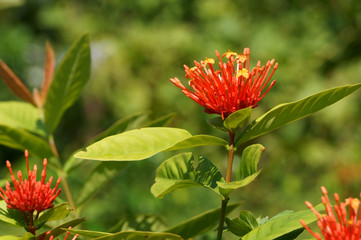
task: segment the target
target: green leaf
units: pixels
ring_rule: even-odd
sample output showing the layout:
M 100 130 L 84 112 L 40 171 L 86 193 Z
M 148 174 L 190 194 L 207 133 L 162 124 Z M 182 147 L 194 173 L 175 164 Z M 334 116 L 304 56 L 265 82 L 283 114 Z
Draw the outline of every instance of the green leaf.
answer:
M 172 147 L 166 150 L 169 151 L 183 149 L 191 148 L 195 147 L 211 145 L 226 146 L 224 147 L 228 146 L 228 142 L 220 138 L 208 135 L 196 135 L 179 142 Z
M 36 236 L 35 240 L 47 240 L 49 239 L 51 235 L 55 238 L 61 234 L 67 231 L 68 231 L 67 227 L 74 227 L 83 222 L 84 220 L 85 222 L 85 218 L 78 218 L 71 220 L 55 227 L 50 230 L 52 234 L 48 235 L 46 234 L 49 230 L 45 231 L 41 233 Z
M 34 235 L 32 233 L 28 232 L 27 232 L 18 240 L 33 240 L 34 239 Z
M 304 220 L 307 225 L 317 220 L 316 216 L 310 209 L 295 212 L 291 211 L 286 211 L 272 218 L 267 222 L 259 226 L 242 237 L 242 240 L 260 240 L 258 239 L 267 240 L 271 240 L 287 235 L 285 234 L 293 233 L 288 236 L 294 236 L 297 232 L 302 226 L 299 221 L 300 219 Z M 320 204 L 314 208 L 318 211 L 324 207 Z
M 211 230 L 218 224 L 220 215 L 221 208 L 216 208 L 200 214 L 194 217 L 168 229 L 164 231 L 172 233 L 182 236 L 185 239 L 191 238 L 195 236 L 206 232 Z M 233 203 L 228 205 L 226 209 L 226 215 L 233 211 L 234 209 L 242 204 L 241 202 L 236 202 L 238 203 Z
M 245 186 L 252 182 L 258 175 L 262 171 L 257 169 L 258 163 L 263 152 L 265 148 L 259 144 L 255 144 L 250 146 L 249 146 L 243 151 L 241 159 L 241 163 L 238 171 L 235 177 L 236 181 L 230 182 L 219 181 L 217 183 L 220 189 L 219 190 L 222 195 L 226 198 L 228 197 L 230 193 L 234 190 Z
M 44 130 L 44 127 L 41 122 L 40 118 L 40 114 L 39 110 L 29 103 L 13 101 L 7 101 L 5 102 L 0 102 L 0 125 L 3 125 L 17 129 L 24 129 L 40 135 L 45 136 L 46 134 Z
M 230 194 L 232 191 L 243 187 L 246 186 L 255 180 L 255 179 L 259 174 L 261 171 L 260 169 L 259 171 L 249 176 L 244 179 L 236 181 L 230 182 L 218 181 L 217 184 L 219 187 L 219 191 L 223 198 L 228 198 Z
M 262 154 L 264 152 L 265 148 L 260 144 L 255 144 L 247 147 L 245 149 L 242 154 L 241 159 L 241 163 L 238 171 L 235 176 L 236 180 L 241 180 L 258 172 L 258 164 Z
M 156 119 L 144 125 L 143 127 L 162 127 L 166 126 L 172 121 L 176 114 L 175 113 L 171 113 Z
M 30 154 L 34 154 L 41 159 L 44 158 L 50 158 L 53 154 L 47 142 L 41 138 L 26 131 L 25 130 L 17 129 L 3 125 L 0 125 L 0 144 L 12 148 L 21 150 L 28 149 Z
M 201 186 L 212 189 L 218 193 L 217 184 L 216 182 L 222 180 L 224 181 L 222 176 L 220 172 L 209 160 L 202 156 L 199 157 L 199 159 L 195 160 L 192 153 L 181 153 L 166 160 L 157 168 L 156 173 L 155 183 L 151 186 L 151 191 L 154 196 L 158 198 L 163 198 L 167 194 L 178 189 L 192 187 L 197 186 Z
M 234 234 L 241 237 L 243 236 L 255 228 L 258 227 L 258 223 L 256 218 L 255 217 L 252 212 L 244 210 L 242 210 L 239 217 L 231 219 L 227 218 L 225 220 L 228 229 Z
M 128 163 L 122 162 L 100 162 L 91 173 L 83 187 L 83 188 L 78 198 L 77 204 L 79 207 L 96 195 L 96 193 L 100 190 L 118 173 L 120 169 L 124 168 L 127 164 Z
M 45 125 L 49 133 L 53 133 L 65 111 L 78 99 L 83 88 L 89 79 L 90 73 L 90 57 L 89 38 L 87 34 L 85 34 L 74 43 L 71 46 L 55 71 L 54 77 L 49 89 L 44 109 L 45 109 Z
M 13 235 L 4 235 L 6 236 L 2 236 L 1 235 L 0 240 L 18 240 L 21 238 Z
M 122 118 L 113 124 L 107 129 L 95 137 L 86 144 L 84 145 L 87 146 L 104 138 L 109 136 L 124 132 L 127 128 L 130 123 L 140 116 L 144 114 L 142 113 L 136 113 Z
M 229 130 L 229 131 L 234 133 L 237 130 L 242 128 L 249 123 L 251 115 L 252 109 L 252 107 L 248 107 L 248 108 L 241 109 L 237 111 L 232 113 L 231 115 L 227 117 L 223 123 L 224 127 Z
M 93 160 L 110 161 L 119 161 L 142 160 L 150 157 L 158 153 L 166 150 L 173 146 L 177 143 L 191 137 L 191 134 L 185 130 L 174 128 L 159 127 L 155 128 L 144 128 L 132 130 L 105 138 L 87 147 L 86 151 L 82 151 L 75 154 L 73 157 Z
M 301 228 L 297 229 L 293 231 L 281 236 L 274 239 L 275 240 L 292 240 L 298 237 L 304 230 L 304 228 Z
M 74 229 L 68 229 L 64 228 L 63 231 L 68 231 L 75 234 L 79 234 L 81 236 L 88 237 L 93 239 L 99 237 L 112 235 L 112 233 L 103 232 L 95 231 L 84 230 Z
M 179 236 L 174 234 L 169 233 L 157 232 L 152 232 L 132 231 L 128 231 L 124 232 L 121 232 L 101 237 L 95 238 L 93 239 L 100 240 L 138 240 L 142 239 L 153 240 L 171 240 L 169 239 L 175 240 L 179 240 L 183 239 Z
M 0 203 L 0 221 L 4 223 L 19 227 L 23 227 L 25 226 L 25 222 L 23 216 L 19 211 L 12 209 L 8 209 L 7 206 L 6 202 L 3 200 L 1 200 Z
M 67 217 L 71 211 L 71 209 L 69 208 L 67 203 L 62 203 L 44 211 L 40 216 L 35 222 L 35 224 L 37 227 L 41 226 L 47 222 L 53 221 L 56 220 L 63 219 Z
M 0 239 L 1 240 L 27 240 L 34 239 L 34 235 L 29 232 L 27 232 L 21 237 L 19 237 L 12 235 L 1 236 Z
M 223 118 L 222 120 L 222 117 L 219 116 L 214 118 L 208 119 L 207 118 L 207 123 L 211 126 L 215 128 L 226 132 L 228 131 L 226 127 L 225 129 Z
M 160 216 L 148 214 L 137 214 L 135 215 L 131 215 L 126 217 L 122 219 L 114 226 L 110 229 L 108 230 L 109 232 L 122 231 L 150 231 L 155 232 L 160 231 L 164 228 L 166 224 L 165 222 Z
M 240 134 L 238 139 L 236 139 L 236 147 L 245 142 L 252 139 L 274 130 L 282 126 L 299 119 L 305 117 L 326 107 L 338 101 L 352 93 L 361 87 L 361 83 L 357 84 L 344 86 L 327 90 L 310 96 L 298 101 L 289 103 L 281 104 L 272 109 L 260 117 L 255 120 L 244 129 L 243 133 Z

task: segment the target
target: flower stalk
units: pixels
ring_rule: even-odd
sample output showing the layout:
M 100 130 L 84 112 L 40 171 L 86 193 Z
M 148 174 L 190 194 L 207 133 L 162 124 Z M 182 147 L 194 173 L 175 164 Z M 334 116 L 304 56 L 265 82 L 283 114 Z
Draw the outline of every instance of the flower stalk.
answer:
M 229 139 L 230 137 L 229 145 L 228 156 L 227 167 L 226 178 L 226 182 L 231 182 L 232 170 L 234 155 L 234 139 L 235 135 L 233 132 L 229 132 Z M 217 240 L 221 240 L 222 238 L 224 223 L 224 222 L 226 211 L 227 206 L 229 199 L 227 196 L 225 199 L 222 199 L 221 210 L 220 220 L 219 223 L 217 235 Z

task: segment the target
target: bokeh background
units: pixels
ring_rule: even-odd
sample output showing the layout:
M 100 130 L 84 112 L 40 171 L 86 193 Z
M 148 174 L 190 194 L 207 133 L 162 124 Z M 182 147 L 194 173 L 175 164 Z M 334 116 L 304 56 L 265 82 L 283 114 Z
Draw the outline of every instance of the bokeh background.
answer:
M 224 52 L 230 49 L 241 53 L 245 47 L 251 48 L 251 63 L 255 66 L 257 59 L 264 63 L 273 57 L 280 65 L 274 76 L 278 82 L 253 112 L 254 118 L 280 103 L 294 101 L 328 88 L 361 82 L 361 2 L 357 0 L 298 0 L 288 1 L 266 0 L 251 1 L 213 0 L 113 0 L 74 1 L 18 0 L 0 0 L 0 56 L 30 88 L 39 87 L 43 78 L 43 70 L 46 40 L 50 41 L 55 50 L 56 57 L 58 62 L 72 42 L 85 32 L 90 33 L 92 58 L 92 72 L 91 79 L 79 101 L 67 112 L 56 133 L 57 145 L 64 159 L 77 149 L 81 148 L 90 138 L 105 129 L 117 120 L 132 113 L 146 111 L 152 119 L 171 113 L 177 113 L 170 126 L 184 128 L 194 134 L 208 133 L 227 138 L 224 134 L 206 125 L 206 119 L 213 117 L 204 113 L 202 108 L 186 97 L 170 83 L 169 78 L 178 77 L 185 83 L 183 64 L 192 65 L 193 61 L 215 56 L 214 51 Z M 338 192 L 343 198 L 360 195 L 361 186 L 361 92 L 358 91 L 340 102 L 307 118 L 298 121 L 253 141 L 264 145 L 267 149 L 261 161 L 262 172 L 255 182 L 232 195 L 232 201 L 244 200 L 242 208 L 255 212 L 256 216 L 271 216 L 285 209 L 304 210 L 304 201 L 320 202 L 320 186 L 324 185 L 332 192 Z M 131 163 L 123 170 L 93 199 L 82 209 L 82 215 L 87 217 L 88 221 L 81 226 L 85 229 L 106 231 L 124 217 L 132 214 L 145 213 L 160 215 L 171 226 L 194 215 L 220 205 L 220 199 L 211 192 L 203 189 L 191 189 L 178 191 L 160 200 L 153 197 L 148 189 L 154 181 L 156 167 L 170 154 L 159 154 L 147 160 Z M 226 162 L 225 151 L 221 148 L 206 147 L 193 150 L 198 154 L 202 153 L 223 170 Z M 1 178 L 6 178 L 5 160 L 23 160 L 23 153 L 0 146 Z M 78 194 L 90 168 L 85 168 L 74 172 L 69 176 L 74 198 Z M 0 101 L 17 100 L 0 81 Z M 214 239 L 214 232 L 197 239 Z M 233 239 L 229 234 L 224 238 Z

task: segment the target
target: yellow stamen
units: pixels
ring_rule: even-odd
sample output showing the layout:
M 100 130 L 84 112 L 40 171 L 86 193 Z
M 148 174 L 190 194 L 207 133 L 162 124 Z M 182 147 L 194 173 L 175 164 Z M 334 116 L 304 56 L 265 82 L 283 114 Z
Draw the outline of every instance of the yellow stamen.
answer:
M 229 58 L 233 55 L 237 57 L 239 55 L 235 52 L 231 52 L 233 51 L 227 50 L 229 51 L 225 53 L 221 56 L 223 57 L 226 56 L 226 58 Z
M 346 205 L 348 205 L 355 211 L 357 211 L 359 207 L 360 203 L 360 200 L 356 198 L 350 198 L 346 199 Z
M 238 78 L 241 76 L 242 76 L 247 79 L 249 77 L 249 73 L 247 69 L 246 68 L 242 68 L 244 69 L 239 70 L 236 75 L 237 79 Z
M 239 62 L 244 63 L 247 59 L 248 58 L 244 55 L 239 55 L 237 58 Z
M 201 62 L 203 67 L 204 67 L 208 64 L 214 64 L 215 63 L 214 59 L 210 58 L 208 58 L 206 57 L 205 61 L 203 61 Z

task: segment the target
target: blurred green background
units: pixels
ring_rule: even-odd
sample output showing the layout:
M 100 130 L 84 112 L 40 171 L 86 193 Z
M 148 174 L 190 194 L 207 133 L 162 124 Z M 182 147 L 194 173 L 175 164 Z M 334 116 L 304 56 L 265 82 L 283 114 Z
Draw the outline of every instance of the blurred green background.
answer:
M 245 47 L 251 48 L 251 67 L 260 59 L 263 64 L 274 57 L 280 65 L 273 78 L 278 82 L 253 112 L 254 118 L 278 104 L 297 100 L 319 91 L 342 85 L 361 82 L 361 2 L 357 0 L 302 0 L 287 1 L 265 0 L 252 1 L 210 0 L 150 0 L 114 1 L 104 0 L 52 1 L 40 0 L 18 1 L 0 0 L 0 56 L 30 88 L 39 87 L 42 81 L 46 39 L 50 41 L 55 50 L 56 57 L 58 62 L 72 42 L 85 32 L 91 33 L 92 75 L 81 99 L 65 115 L 55 135 L 58 147 L 64 159 L 94 136 L 122 117 L 135 112 L 150 111 L 150 120 L 173 112 L 177 114 L 170 126 L 188 129 L 193 134 L 208 133 L 222 137 L 226 136 L 204 123 L 211 116 L 204 113 L 202 108 L 186 97 L 170 83 L 169 78 L 177 77 L 186 83 L 182 64 L 192 66 L 193 61 L 215 56 L 214 51 L 224 52 L 229 49 L 241 53 Z M 361 93 L 357 92 L 340 102 L 305 119 L 298 121 L 253 141 L 264 145 L 267 149 L 261 161 L 262 172 L 256 181 L 242 190 L 233 193 L 231 201 L 244 200 L 242 208 L 254 211 L 256 215 L 271 216 L 285 209 L 305 209 L 304 201 L 320 202 L 320 185 L 326 186 L 330 192 L 337 192 L 343 197 L 358 196 L 361 190 Z M 153 197 L 149 189 L 154 180 L 155 170 L 161 161 L 171 155 L 167 153 L 144 161 L 131 163 L 110 182 L 98 196 L 87 204 L 81 213 L 89 219 L 81 226 L 85 229 L 105 231 L 129 214 L 146 213 L 162 215 L 169 227 L 198 213 L 220 206 L 220 199 L 209 191 L 201 189 L 180 190 L 160 200 Z M 207 147 L 193 150 L 198 154 L 204 154 L 223 170 L 226 160 L 225 151 L 220 148 Z M 0 146 L 1 172 L 3 179 L 6 175 L 5 160 L 23 159 L 23 153 Z M 75 198 L 87 175 L 88 167 L 72 173 L 69 179 Z M 0 81 L 0 101 L 17 100 Z M 214 239 L 214 232 L 198 239 Z M 224 238 L 233 239 L 229 234 Z

